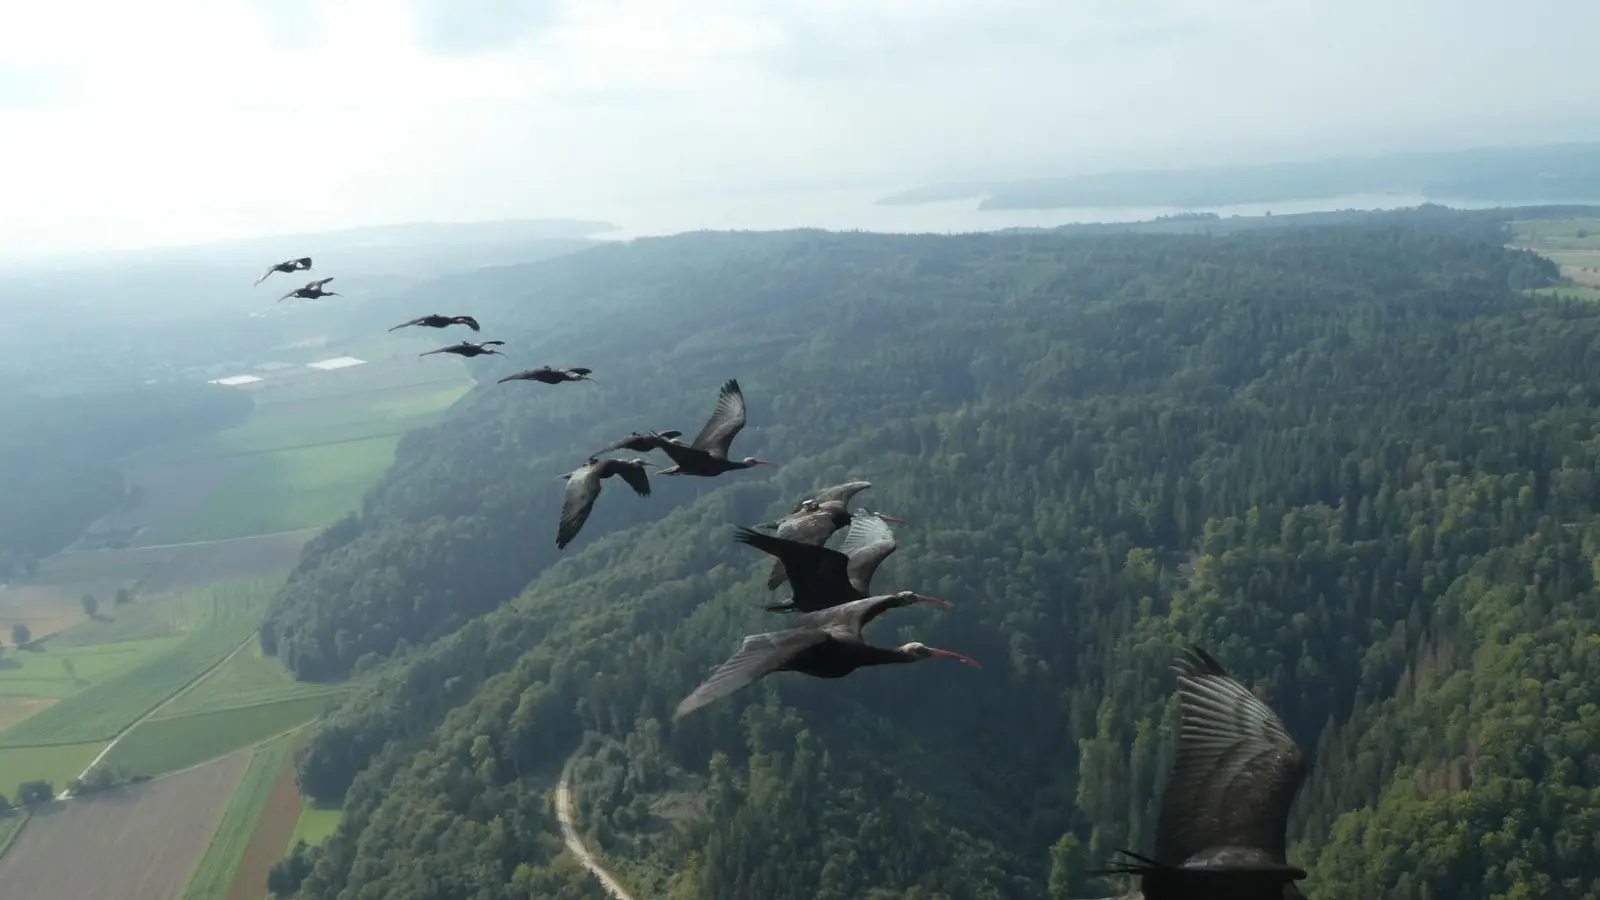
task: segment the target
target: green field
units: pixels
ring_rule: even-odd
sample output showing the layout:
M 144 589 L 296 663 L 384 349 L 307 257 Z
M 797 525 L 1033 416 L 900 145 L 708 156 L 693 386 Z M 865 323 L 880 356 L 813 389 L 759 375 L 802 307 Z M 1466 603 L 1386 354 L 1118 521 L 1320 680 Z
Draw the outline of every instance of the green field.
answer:
M 293 746 L 293 735 L 287 735 L 253 750 L 248 768 L 235 788 L 204 854 L 190 878 L 182 900 L 216 900 L 227 896 L 237 870 L 284 763 Z
M 217 664 L 254 633 L 277 584 L 276 580 L 226 582 L 193 592 L 182 602 L 197 616 L 190 631 L 184 637 L 148 639 L 171 642 L 160 655 L 146 649 L 135 665 L 122 664 L 117 677 L 88 683 L 56 704 L 0 733 L 0 747 L 78 743 L 111 738 Z M 106 654 L 126 655 L 128 647 L 147 647 L 146 641 L 126 641 L 81 648 L 67 653 L 80 655 L 84 662 Z M 74 663 L 78 676 L 88 680 Z M 48 650 L 39 656 L 53 656 Z
M 262 654 L 259 644 L 252 642 L 217 669 L 203 681 L 181 695 L 161 710 L 158 718 L 167 718 L 205 712 L 214 712 L 302 697 L 323 695 L 331 691 L 343 691 L 344 687 L 331 687 L 326 684 L 297 682 L 279 662 Z
M 1536 249 L 1558 251 L 1587 250 L 1600 251 L 1600 219 L 1562 219 L 1558 220 L 1521 220 L 1512 222 L 1513 239 L 1516 244 Z
M 10 798 L 14 797 L 17 786 L 25 781 L 42 780 L 49 782 L 58 794 L 73 779 L 78 777 L 108 742 L 102 741 L 81 744 L 40 747 L 0 748 L 0 792 Z
M 315 846 L 327 840 L 337 828 L 342 816 L 342 809 L 338 807 L 320 807 L 307 799 L 303 806 L 288 848 L 292 848 L 297 841 L 303 841 L 308 845 Z
M 0 668 L 0 696 L 66 698 L 120 674 L 157 660 L 183 642 L 182 635 L 142 640 L 130 640 L 94 646 L 55 646 L 54 641 L 33 645 L 28 650 L 8 652 L 6 668 Z
M 316 718 L 343 695 L 343 690 L 325 690 L 320 695 L 303 696 L 223 710 L 149 719 L 136 727 L 119 742 L 101 764 L 124 774 L 164 774 L 198 764 L 282 733 Z
M 1591 286 L 1572 284 L 1567 284 L 1554 287 L 1531 289 L 1526 292 L 1538 296 L 1561 297 L 1587 301 L 1600 301 L 1600 288 Z
M 368 487 L 380 477 L 392 461 L 399 437 L 393 435 L 284 450 L 247 457 L 244 470 L 203 501 L 200 506 L 172 527 L 151 532 L 147 541 L 154 544 L 212 540 L 276 533 L 330 524 L 358 507 Z

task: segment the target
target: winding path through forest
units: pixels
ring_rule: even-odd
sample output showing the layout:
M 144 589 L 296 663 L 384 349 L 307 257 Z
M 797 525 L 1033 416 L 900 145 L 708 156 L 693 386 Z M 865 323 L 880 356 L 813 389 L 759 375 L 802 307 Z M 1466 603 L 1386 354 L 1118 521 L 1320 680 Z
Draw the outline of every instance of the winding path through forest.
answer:
M 624 888 L 596 861 L 583 844 L 574 826 L 573 808 L 569 784 L 571 772 L 577 760 L 580 751 L 575 751 L 566 761 L 556 789 L 557 815 L 565 845 L 588 871 L 598 879 L 606 890 L 617 900 L 635 900 L 631 894 Z

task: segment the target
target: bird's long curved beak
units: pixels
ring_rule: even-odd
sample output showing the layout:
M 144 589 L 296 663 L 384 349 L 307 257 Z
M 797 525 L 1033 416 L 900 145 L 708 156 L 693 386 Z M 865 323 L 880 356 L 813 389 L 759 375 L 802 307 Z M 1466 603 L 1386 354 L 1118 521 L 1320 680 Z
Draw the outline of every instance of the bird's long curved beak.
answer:
M 945 600 L 927 595 L 914 594 L 914 602 L 919 602 L 937 605 L 947 610 L 953 608 L 953 604 Z
M 899 524 L 908 526 L 915 527 L 915 523 L 909 521 L 901 517 L 880 513 L 875 513 L 879 518 Z
M 929 648 L 929 652 L 932 656 L 936 657 L 952 659 L 974 668 L 982 668 L 982 666 L 975 660 L 962 654 L 947 650 L 936 648 Z
M 760 459 L 756 459 L 757 464 L 766 465 L 774 467 L 779 467 L 779 464 L 775 462 Z
M 641 460 L 641 466 L 649 466 L 655 468 L 659 470 L 663 468 L 659 465 L 647 460 Z

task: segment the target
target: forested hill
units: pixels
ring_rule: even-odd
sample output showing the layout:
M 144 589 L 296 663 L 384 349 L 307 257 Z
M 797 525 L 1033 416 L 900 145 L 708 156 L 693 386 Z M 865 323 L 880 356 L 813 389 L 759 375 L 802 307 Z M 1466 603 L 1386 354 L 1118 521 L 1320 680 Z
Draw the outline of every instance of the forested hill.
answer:
M 301 787 L 317 797 L 345 796 L 346 816 L 297 892 L 305 900 L 588 897 L 598 891 L 559 852 L 547 790 L 563 759 L 589 737 L 577 787 L 583 826 L 642 897 L 884 900 L 1098 896 L 1117 887 L 1084 875 L 1119 845 L 1148 850 L 1174 720 L 1165 665 L 1178 644 L 1196 640 L 1272 701 L 1317 767 L 1296 808 L 1291 857 L 1314 872 L 1307 893 L 1320 899 L 1600 897 L 1592 813 L 1600 780 L 1600 600 L 1595 593 L 1600 412 L 1600 309 L 1528 297 L 1515 289 L 1555 278 L 1554 266 L 1468 230 L 1347 227 L 1234 236 L 707 234 L 633 243 L 494 274 L 516 357 L 477 366 L 489 381 L 520 363 L 593 366 L 599 385 L 481 385 L 447 423 L 410 438 L 362 513 L 311 543 L 262 638 L 304 677 L 331 676 L 421 643 L 324 724 L 300 764 Z M 903 612 L 872 626 L 875 643 L 916 638 L 978 657 L 983 671 L 932 662 L 825 682 L 781 675 L 672 725 L 672 707 L 749 632 L 768 628 L 765 557 L 732 541 L 732 525 L 767 521 L 805 491 L 855 476 L 874 481 L 867 505 L 913 519 L 874 587 L 921 590 L 957 603 L 952 612 Z M 726 377 L 742 382 L 751 419 L 736 448 L 784 465 L 712 479 L 659 479 L 649 500 L 607 487 L 581 537 L 555 562 L 559 476 L 607 440 L 641 428 L 698 429 Z

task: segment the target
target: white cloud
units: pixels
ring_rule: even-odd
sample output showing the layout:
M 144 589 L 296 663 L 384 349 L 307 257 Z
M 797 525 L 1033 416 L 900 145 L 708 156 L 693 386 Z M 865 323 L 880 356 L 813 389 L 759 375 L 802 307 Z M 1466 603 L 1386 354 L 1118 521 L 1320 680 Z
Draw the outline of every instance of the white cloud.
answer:
M 18 6 L 0 33 L 0 240 L 19 250 L 169 243 L 380 222 L 536 216 L 645 218 L 673 204 L 692 211 L 706 194 L 770 183 L 875 182 L 887 190 L 949 175 L 1022 175 L 1214 158 L 1223 153 L 1270 156 L 1280 147 L 1339 153 L 1381 141 L 1540 139 L 1523 123 L 1595 124 L 1600 72 L 1587 65 L 1585 37 L 1600 32 L 1600 5 L 1588 0 L 1536 0 L 1512 11 L 1491 0 L 643 0 L 150 0 L 55 0 Z

